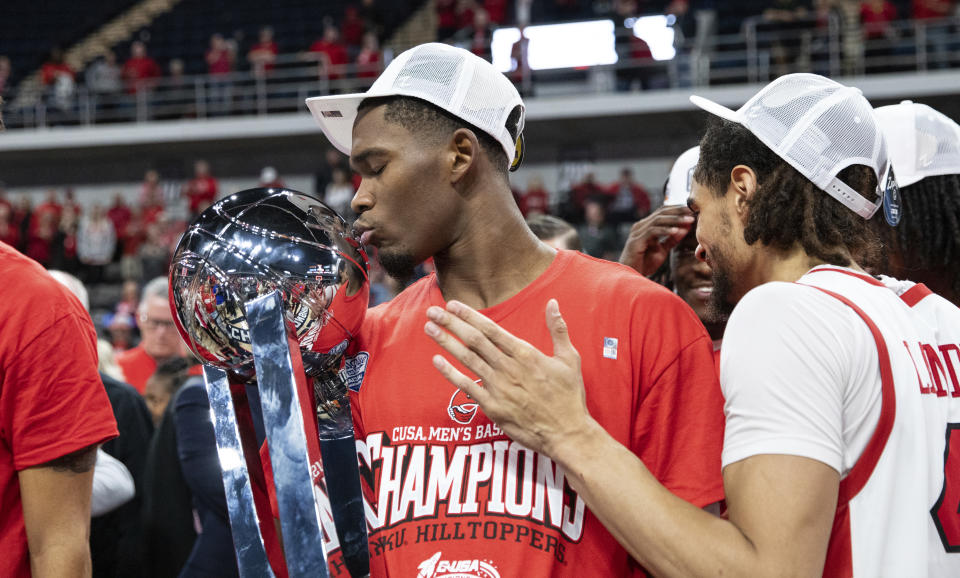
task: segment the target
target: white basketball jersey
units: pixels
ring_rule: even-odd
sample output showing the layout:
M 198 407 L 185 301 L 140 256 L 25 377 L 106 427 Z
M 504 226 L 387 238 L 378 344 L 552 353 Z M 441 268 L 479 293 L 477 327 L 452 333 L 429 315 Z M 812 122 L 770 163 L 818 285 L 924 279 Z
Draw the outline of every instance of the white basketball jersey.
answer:
M 920 307 L 919 301 L 912 307 L 876 279 L 845 269 L 819 266 L 798 280 L 843 301 L 861 317 L 870 330 L 877 346 L 882 394 L 881 414 L 869 441 L 848 475 L 841 480 L 838 504 L 824 572 L 824 576 L 900 576 L 919 577 L 960 576 L 960 461 L 960 428 L 957 418 L 960 413 L 960 350 L 957 346 L 958 321 L 952 321 L 953 336 L 936 330 L 946 310 L 958 320 L 960 312 L 947 302 L 949 309 L 934 299 Z

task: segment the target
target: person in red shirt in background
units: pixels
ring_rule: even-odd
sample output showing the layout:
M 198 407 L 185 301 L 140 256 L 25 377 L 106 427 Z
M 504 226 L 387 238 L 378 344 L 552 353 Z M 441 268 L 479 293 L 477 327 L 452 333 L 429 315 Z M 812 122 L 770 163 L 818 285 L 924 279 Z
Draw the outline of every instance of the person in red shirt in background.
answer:
M 126 93 L 134 94 L 142 90 L 149 90 L 153 85 L 153 80 L 161 76 L 161 69 L 153 59 L 147 56 L 145 43 L 135 40 L 131 45 L 131 56 L 123 65 L 122 76 L 126 84 Z
M 216 179 L 210 175 L 209 164 L 204 160 L 197 160 L 194 165 L 194 178 L 187 182 L 182 191 L 182 195 L 188 199 L 191 219 L 196 216 L 212 204 L 216 198 L 218 193 L 218 184 Z
M 436 0 L 435 5 L 437 24 L 437 36 L 438 40 L 446 40 L 458 31 L 456 8 L 457 3 L 456 0 Z
M 619 180 L 611 185 L 608 191 L 611 201 L 608 209 L 611 223 L 617 224 L 625 222 L 632 222 L 647 215 L 650 211 L 650 201 L 648 191 L 633 179 L 632 169 L 624 167 L 621 171 Z
M 484 0 L 483 5 L 484 10 L 487 12 L 490 21 L 496 25 L 501 26 L 507 23 L 509 6 L 508 0 Z
M 55 47 L 51 51 L 49 59 L 41 66 L 41 83 L 46 88 L 52 88 L 57 81 L 58 77 L 65 76 L 69 78 L 71 82 L 75 79 L 75 73 L 71 67 L 64 61 L 64 56 L 62 51 L 59 47 Z
M 154 372 L 158 364 L 171 358 L 184 356 L 186 352 L 181 338 L 175 327 L 169 302 L 167 277 L 156 277 L 144 287 L 137 311 L 137 319 L 141 333 L 141 341 L 139 345 L 117 355 L 117 361 L 129 383 L 143 395 L 147 381 Z
M 36 228 L 43 217 L 48 214 L 52 215 L 53 219 L 55 223 L 59 221 L 63 213 L 63 205 L 60 203 L 55 189 L 49 189 L 43 202 L 34 209 L 32 213 L 32 219 L 30 225 L 31 230 Z
M 340 40 L 340 33 L 336 26 L 329 23 L 325 25 L 322 38 L 316 41 L 310 46 L 308 58 L 318 61 L 318 73 L 321 79 L 337 80 L 343 77 L 343 66 L 349 63 L 349 58 L 347 48 Z
M 527 190 L 520 199 L 520 208 L 525 219 L 538 214 L 549 214 L 549 194 L 544 187 L 542 179 L 538 174 L 528 179 Z
M 343 43 L 353 52 L 361 46 L 366 29 L 364 21 L 360 16 L 358 8 L 351 5 L 344 8 L 344 16 L 341 27 Z
M 928 44 L 927 63 L 931 68 L 945 68 L 950 65 L 951 37 L 951 29 L 952 23 L 946 20 L 951 16 L 955 8 L 955 2 L 948 0 L 912 0 L 912 17 L 916 20 L 932 21 L 926 23 L 926 32 Z
M 371 32 L 367 32 L 363 37 L 363 46 L 356 59 L 357 72 L 356 75 L 359 78 L 376 78 L 380 73 L 382 69 L 382 56 L 379 47 L 379 42 L 375 33 Z
M 469 11 L 472 16 L 471 24 L 467 27 L 460 30 L 456 36 L 456 44 L 465 46 L 469 50 L 478 56 L 489 61 L 492 59 L 491 48 L 493 28 L 490 24 L 489 17 L 486 11 L 479 7 L 475 9 L 470 8 Z
M 108 210 L 106 214 L 107 218 L 112 222 L 117 239 L 122 240 L 127 234 L 127 229 L 132 219 L 133 215 L 131 210 L 121 193 L 116 193 L 114 199 L 114 203 Z
M 19 232 L 19 228 L 14 221 L 12 209 L 9 204 L 0 204 L 0 241 L 14 247 L 18 245 L 20 236 Z
M 210 46 L 205 55 L 205 59 L 210 77 L 208 88 L 212 113 L 227 114 L 232 106 L 232 86 L 230 76 L 234 69 L 235 53 L 233 45 L 228 43 L 221 34 L 213 34 L 210 39 Z
M 271 26 L 263 26 L 259 32 L 259 41 L 250 50 L 247 55 L 247 59 L 256 77 L 261 77 L 273 70 L 278 52 L 277 44 L 274 41 L 274 32 Z

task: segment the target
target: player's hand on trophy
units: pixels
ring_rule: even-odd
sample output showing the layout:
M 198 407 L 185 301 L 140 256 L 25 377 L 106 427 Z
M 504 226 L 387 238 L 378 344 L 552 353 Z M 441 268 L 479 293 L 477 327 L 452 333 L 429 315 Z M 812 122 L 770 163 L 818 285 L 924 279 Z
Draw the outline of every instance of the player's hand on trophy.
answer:
M 457 301 L 450 301 L 444 309 L 435 306 L 428 309 L 425 330 L 430 337 L 480 379 L 476 381 L 457 369 L 441 355 L 434 356 L 433 364 L 444 377 L 476 401 L 485 413 L 511 438 L 534 450 L 550 455 L 556 447 L 578 433 L 588 432 L 593 421 L 587 410 L 579 354 L 571 342 L 556 300 L 551 299 L 546 306 L 546 322 L 553 341 L 553 357 L 546 355 L 525 341 L 515 337 L 475 310 Z
M 691 211 L 686 206 L 663 206 L 632 226 L 619 260 L 621 264 L 627 265 L 645 276 L 651 276 L 666 261 L 670 250 L 674 247 L 687 235 L 695 220 Z

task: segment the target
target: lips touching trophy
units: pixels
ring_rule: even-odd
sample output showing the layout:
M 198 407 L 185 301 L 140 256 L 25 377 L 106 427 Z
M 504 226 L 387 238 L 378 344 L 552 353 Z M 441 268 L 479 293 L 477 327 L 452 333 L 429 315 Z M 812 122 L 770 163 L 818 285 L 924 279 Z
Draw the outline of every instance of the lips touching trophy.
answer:
M 367 256 L 343 219 L 320 201 L 296 191 L 281 189 L 251 189 L 229 196 L 203 212 L 189 227 L 177 247 L 171 267 L 171 303 L 179 331 L 193 352 L 202 360 L 238 563 L 241 576 L 273 576 L 263 538 L 277 539 L 269 508 L 257 481 L 266 485 L 254 431 L 260 422 L 254 399 L 246 400 L 245 392 L 256 386 L 275 490 L 285 562 L 290 576 L 328 576 L 326 546 L 340 546 L 344 566 L 353 577 L 369 574 L 366 526 L 344 364 L 347 347 L 360 328 L 368 303 Z M 317 492 L 314 479 L 323 471 Z

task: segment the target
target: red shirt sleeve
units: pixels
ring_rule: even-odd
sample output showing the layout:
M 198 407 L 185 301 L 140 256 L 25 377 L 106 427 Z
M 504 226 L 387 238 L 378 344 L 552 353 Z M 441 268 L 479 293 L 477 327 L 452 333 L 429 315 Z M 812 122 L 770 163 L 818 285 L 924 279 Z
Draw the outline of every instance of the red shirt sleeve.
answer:
M 671 296 L 670 303 L 663 303 L 652 316 L 659 331 L 647 331 L 636 359 L 647 359 L 642 368 L 646 375 L 640 382 L 649 384 L 642 393 L 634 431 L 634 450 L 651 472 L 674 494 L 700 508 L 724 499 L 721 471 L 721 456 L 724 428 L 723 399 L 716 371 L 712 342 L 693 312 L 686 305 Z
M 79 304 L 71 302 L 72 307 L 10 357 L 3 370 L 3 405 L 0 409 L 0 427 L 8 432 L 7 438 L 14 458 L 14 468 L 19 470 L 38 465 L 95 444 L 104 442 L 117 436 L 118 432 L 110 403 L 97 371 L 96 335 L 88 315 L 79 309 Z

